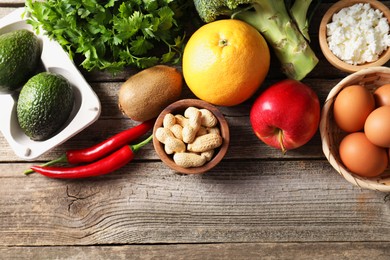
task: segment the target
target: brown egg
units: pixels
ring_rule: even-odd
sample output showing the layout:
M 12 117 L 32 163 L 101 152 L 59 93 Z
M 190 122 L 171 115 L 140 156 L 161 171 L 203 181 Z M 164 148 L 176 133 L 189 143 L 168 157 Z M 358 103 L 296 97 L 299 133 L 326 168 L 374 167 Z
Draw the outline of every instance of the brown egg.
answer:
M 363 132 L 356 132 L 350 134 L 343 138 L 340 144 L 339 149 L 340 157 L 344 165 L 352 172 L 358 175 L 365 177 L 374 177 L 379 175 L 384 172 L 387 167 L 388 163 L 388 156 L 387 149 L 377 146 L 371 143 Z
M 353 85 L 346 87 L 340 91 L 335 100 L 333 109 L 334 117 L 336 124 L 343 130 L 347 132 L 355 132 L 363 129 L 365 121 L 367 117 L 375 108 L 375 101 L 373 96 L 369 90 L 363 86 L 357 85 Z
M 372 143 L 378 146 L 390 148 L 390 106 L 381 106 L 373 111 L 367 118 L 364 126 L 364 130 L 367 137 Z
M 374 91 L 374 97 L 376 104 L 377 107 L 386 105 L 390 105 L 390 84 L 386 84 L 381 86 Z

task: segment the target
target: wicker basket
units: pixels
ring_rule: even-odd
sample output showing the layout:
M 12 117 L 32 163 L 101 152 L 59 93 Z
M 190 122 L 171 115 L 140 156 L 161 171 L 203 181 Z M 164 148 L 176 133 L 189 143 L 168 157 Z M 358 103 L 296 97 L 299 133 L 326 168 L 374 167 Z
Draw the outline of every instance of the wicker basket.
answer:
M 367 178 L 361 177 L 350 172 L 342 163 L 339 156 L 339 144 L 346 133 L 339 129 L 334 120 L 333 113 L 333 103 L 338 93 L 345 87 L 355 84 L 364 86 L 372 91 L 378 87 L 385 84 L 390 83 L 390 68 L 384 67 L 373 67 L 371 68 L 363 69 L 348 76 L 339 82 L 329 93 L 322 110 L 320 125 L 320 131 L 323 151 L 326 157 L 335 170 L 349 182 L 359 187 L 374 190 L 385 192 L 390 192 L 390 167 L 384 173 L 377 177 L 371 178 Z

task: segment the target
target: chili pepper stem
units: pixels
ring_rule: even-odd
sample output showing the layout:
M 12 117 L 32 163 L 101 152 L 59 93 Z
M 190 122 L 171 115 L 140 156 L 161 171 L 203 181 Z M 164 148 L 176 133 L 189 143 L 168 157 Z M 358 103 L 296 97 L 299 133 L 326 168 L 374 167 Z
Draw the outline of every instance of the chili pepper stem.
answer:
M 44 167 L 53 165 L 59 163 L 65 163 L 67 162 L 67 158 L 66 154 L 61 155 L 63 156 L 58 157 L 58 158 L 45 163 L 41 165 L 40 166 Z M 30 169 L 29 169 L 24 172 L 25 175 L 28 175 L 35 172 L 34 170 Z
M 133 145 L 131 145 L 131 148 L 133 152 L 136 152 L 137 151 L 152 140 L 153 139 L 153 135 L 150 135 L 148 138 L 137 144 Z
M 146 139 L 138 144 L 132 145 L 126 145 L 115 151 L 106 157 L 103 158 L 90 164 L 82 165 L 74 167 L 50 167 L 32 166 L 31 168 L 35 171 L 45 176 L 52 178 L 80 178 L 93 177 L 102 175 L 107 174 L 116 170 L 122 167 L 131 161 L 134 157 L 135 152 L 152 140 L 153 136 L 151 135 Z
M 64 163 L 68 161 L 66 153 L 58 158 L 50 161 L 44 164 L 40 165 L 42 167 L 50 166 L 59 163 Z M 153 136 L 154 135 L 150 135 L 149 137 L 141 142 L 134 145 L 130 145 L 130 147 L 133 152 L 136 152 L 141 148 L 152 140 Z M 24 172 L 25 175 L 27 175 L 32 173 L 36 171 L 29 169 Z

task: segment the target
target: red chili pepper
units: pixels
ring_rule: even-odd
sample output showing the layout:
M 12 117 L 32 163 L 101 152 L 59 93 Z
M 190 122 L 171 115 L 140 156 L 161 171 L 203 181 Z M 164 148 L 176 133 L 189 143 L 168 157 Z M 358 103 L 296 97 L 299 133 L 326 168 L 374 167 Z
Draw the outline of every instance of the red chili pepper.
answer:
M 134 153 L 151 140 L 154 137 L 151 135 L 150 137 L 143 141 L 135 145 L 126 145 L 117 150 L 106 157 L 94 162 L 90 164 L 73 167 L 59 167 L 51 166 L 47 167 L 41 166 L 32 166 L 31 169 L 45 176 L 52 178 L 60 178 L 64 179 L 67 178 L 71 179 L 76 178 L 82 178 L 98 176 L 110 173 L 122 167 L 131 161 L 134 157 Z
M 91 147 L 82 149 L 74 150 L 68 150 L 65 154 L 58 158 L 41 165 L 42 166 L 50 166 L 59 163 L 67 163 L 72 164 L 85 163 L 89 163 L 97 160 L 118 149 L 123 146 L 128 144 L 140 137 L 149 131 L 154 125 L 155 119 L 151 119 L 140 124 L 132 128 L 123 131 L 113 136 L 106 140 Z M 33 172 L 32 168 L 24 172 L 25 174 L 29 174 Z
M 135 140 L 143 135 L 149 131 L 154 125 L 155 119 L 153 119 L 144 122 L 134 127 L 121 132 L 102 142 L 96 145 L 89 148 L 77 150 L 71 150 L 66 152 L 67 163 L 74 164 L 89 162 L 92 162 L 102 157 Z

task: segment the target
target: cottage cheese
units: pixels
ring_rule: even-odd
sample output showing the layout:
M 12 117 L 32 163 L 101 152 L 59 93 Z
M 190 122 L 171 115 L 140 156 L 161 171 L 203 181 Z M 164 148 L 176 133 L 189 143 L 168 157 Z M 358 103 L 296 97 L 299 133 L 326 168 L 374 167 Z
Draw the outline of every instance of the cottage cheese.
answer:
M 352 6 L 341 9 L 339 12 L 334 14 L 331 22 L 327 24 L 327 39 L 330 50 L 340 59 L 350 64 L 356 65 L 377 60 L 382 52 L 386 50 L 390 45 L 389 25 L 386 17 L 383 17 L 383 13 L 379 10 L 371 8 L 370 4 L 365 4 L 359 3 Z

